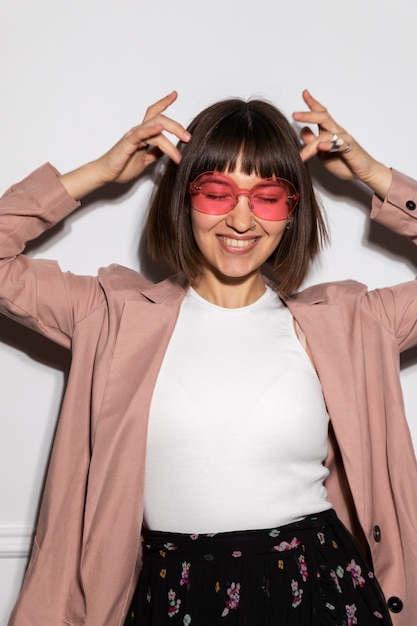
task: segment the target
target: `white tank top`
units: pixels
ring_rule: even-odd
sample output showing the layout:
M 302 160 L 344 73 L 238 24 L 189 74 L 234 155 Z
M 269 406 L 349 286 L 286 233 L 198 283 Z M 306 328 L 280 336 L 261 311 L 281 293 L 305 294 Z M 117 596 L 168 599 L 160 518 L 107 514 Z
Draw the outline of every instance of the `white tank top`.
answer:
M 235 309 L 222 308 L 202 299 L 191 287 L 185 298 L 156 383 L 150 410 L 145 479 L 145 525 L 152 530 L 189 533 L 203 533 L 270 528 L 297 520 L 304 516 L 331 508 L 324 483 L 329 471 L 322 465 L 327 453 L 328 416 L 317 374 L 295 333 L 292 315 L 269 286 L 264 295 L 251 305 Z

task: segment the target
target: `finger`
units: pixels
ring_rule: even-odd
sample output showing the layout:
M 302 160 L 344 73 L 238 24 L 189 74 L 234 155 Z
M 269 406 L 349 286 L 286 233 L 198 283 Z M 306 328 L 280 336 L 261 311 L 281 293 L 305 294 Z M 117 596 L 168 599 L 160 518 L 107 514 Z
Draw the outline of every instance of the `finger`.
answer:
M 127 133 L 126 137 L 135 147 L 137 150 L 143 144 L 147 145 L 152 143 L 155 146 L 155 139 L 159 137 L 164 138 L 163 131 L 166 131 L 184 142 L 188 142 L 191 136 L 181 124 L 164 116 L 160 115 L 148 125 L 147 123 L 139 125 L 133 128 Z
M 161 115 L 177 98 L 178 94 L 175 90 L 169 94 L 148 107 L 145 113 L 143 123 L 145 124 L 149 121 L 156 122 L 164 124 L 165 130 L 174 134 L 183 141 L 188 142 L 191 137 L 190 133 L 179 123 L 171 118 Z
M 177 147 L 166 137 L 162 134 L 160 134 L 148 140 L 148 145 L 152 147 L 151 153 L 155 153 L 153 149 L 156 149 L 156 154 L 162 153 L 168 156 L 172 160 L 176 163 L 180 163 L 181 155 Z
M 156 160 L 163 153 L 176 162 L 180 161 L 180 153 L 178 149 L 162 132 L 165 127 L 161 124 L 155 124 L 151 126 L 141 125 L 133 129 L 128 133 L 127 138 L 130 147 L 128 151 L 131 154 L 137 151 L 145 148 L 149 150 L 148 154 L 154 157 L 152 160 Z
M 133 128 L 126 136 L 131 145 L 130 152 L 149 147 L 155 148 L 155 150 L 151 150 L 147 162 L 149 163 L 161 156 L 161 153 L 165 154 L 176 163 L 180 163 L 181 155 L 179 151 L 170 139 L 169 139 L 162 133 L 165 131 L 175 136 L 180 140 L 187 143 L 191 137 L 190 133 L 180 124 L 174 120 L 163 115 L 159 114 L 156 118 L 152 118 L 152 123 L 145 122 L 145 123 Z
M 332 118 L 327 109 L 306 90 L 303 90 L 303 98 L 310 109 L 309 111 L 298 111 L 293 113 L 293 118 L 297 121 L 305 123 L 318 125 L 320 129 L 322 129 L 333 132 L 339 133 L 345 130 Z
M 318 136 L 318 141 L 317 146 L 318 150 L 326 152 L 343 154 L 344 153 L 350 152 L 352 145 L 352 137 L 346 133 L 333 133 L 329 138 L 324 136 L 324 132 Z
M 307 116 L 312 119 L 312 123 L 317 123 L 317 119 L 324 119 L 328 114 L 327 109 L 318 101 L 312 96 L 308 90 L 303 90 L 302 95 L 303 99 L 311 111 L 298 111 L 293 113 L 293 117 L 296 119 L 303 119 Z
M 307 89 L 303 90 L 302 95 L 303 99 L 309 108 L 313 111 L 322 111 L 326 112 L 328 110 L 319 101 L 315 99 Z
M 317 155 L 319 151 L 317 145 L 318 147 L 318 143 L 317 141 L 313 141 L 309 143 L 308 143 L 302 147 L 300 151 L 300 155 L 301 159 L 305 162 Z
M 303 127 L 300 132 L 300 136 L 302 140 L 306 145 L 317 138 L 313 131 L 308 127 Z
M 159 135 L 163 131 L 163 126 L 160 122 L 159 124 L 153 124 L 148 126 L 142 125 L 134 127 L 123 137 L 121 141 L 128 145 L 125 148 L 129 154 L 147 146 L 150 139 Z
M 164 130 L 169 133 L 175 135 L 179 139 L 183 141 L 188 142 L 191 137 L 190 133 L 186 130 L 182 124 L 173 119 L 159 113 L 155 118 L 152 118 L 152 124 L 158 123 L 162 125 Z
M 322 130 L 334 133 L 341 133 L 345 130 L 338 124 L 335 121 L 329 114 L 327 111 L 305 111 L 303 112 L 293 112 L 293 119 L 304 124 L 308 124 L 317 125 L 321 131 Z
M 334 133 L 321 133 L 316 137 L 309 127 L 301 130 L 301 135 L 305 145 L 300 152 L 301 157 L 305 162 L 316 155 L 325 154 L 331 156 L 342 156 L 351 151 L 353 143 L 352 138 L 346 134 L 342 135 Z
M 144 122 L 150 118 L 154 117 L 168 108 L 178 97 L 178 94 L 174 89 L 171 93 L 149 106 L 146 110 L 144 118 Z
M 300 156 L 304 162 L 310 159 L 317 154 L 317 137 L 309 127 L 304 127 L 300 132 L 300 137 L 304 144 L 300 151 Z

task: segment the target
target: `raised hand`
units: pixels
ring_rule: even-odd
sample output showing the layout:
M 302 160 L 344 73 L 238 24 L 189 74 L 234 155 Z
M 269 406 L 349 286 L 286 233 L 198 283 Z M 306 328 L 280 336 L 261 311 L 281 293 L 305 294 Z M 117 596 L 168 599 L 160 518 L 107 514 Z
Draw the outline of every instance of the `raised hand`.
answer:
M 312 96 L 308 91 L 304 90 L 302 96 L 309 109 L 308 111 L 293 113 L 293 118 L 298 122 L 317 125 L 318 129 L 317 135 L 308 127 L 302 128 L 300 135 L 305 145 L 300 152 L 302 159 L 306 161 L 317 155 L 327 170 L 336 176 L 343 179 L 357 179 L 370 186 L 372 190 L 382 197 L 386 195 L 392 179 L 392 174 L 390 169 L 376 160 L 359 145 L 352 135 L 351 135 L 331 117 L 326 108 Z
M 125 183 L 135 179 L 152 163 L 164 154 L 177 163 L 181 160 L 180 153 L 174 144 L 164 135 L 164 131 L 176 136 L 180 141 L 188 142 L 191 136 L 181 124 L 163 114 L 163 112 L 178 98 L 175 91 L 148 107 L 142 123 L 129 131 L 107 152 L 99 158 L 61 177 L 61 181 L 72 196 L 79 199 L 96 189 L 110 182 Z
M 102 168 L 102 176 L 103 182 L 127 182 L 139 176 L 145 168 L 161 156 L 165 154 L 174 161 L 178 163 L 180 159 L 180 153 L 174 145 L 163 133 L 166 131 L 181 140 L 186 142 L 190 139 L 190 135 L 183 126 L 174 120 L 162 114 L 178 97 L 175 91 L 148 107 L 142 123 L 134 127 L 121 138 L 118 143 L 97 161 L 98 165 Z

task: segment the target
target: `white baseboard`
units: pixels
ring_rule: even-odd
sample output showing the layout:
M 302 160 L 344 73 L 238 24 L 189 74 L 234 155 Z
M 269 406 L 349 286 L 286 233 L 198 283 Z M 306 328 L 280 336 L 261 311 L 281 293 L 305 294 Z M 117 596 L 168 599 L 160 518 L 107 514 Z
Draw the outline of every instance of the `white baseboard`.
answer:
M 12 526 L 0 525 L 0 558 L 28 558 L 32 542 L 33 534 L 33 528 L 28 526 Z

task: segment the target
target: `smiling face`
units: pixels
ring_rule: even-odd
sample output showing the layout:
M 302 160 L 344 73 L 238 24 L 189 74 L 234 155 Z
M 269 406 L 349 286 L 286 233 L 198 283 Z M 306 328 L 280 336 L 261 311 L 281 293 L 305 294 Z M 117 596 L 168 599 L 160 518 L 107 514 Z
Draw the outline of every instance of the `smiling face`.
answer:
M 327 238 L 326 227 L 312 185 L 308 169 L 300 156 L 300 142 L 292 126 L 281 112 L 270 103 L 260 100 L 229 99 L 213 104 L 197 115 L 188 127 L 192 139 L 187 144 L 178 144 L 182 156 L 179 164 L 168 161 L 152 202 L 146 226 L 149 249 L 154 259 L 167 261 L 178 273 L 178 279 L 199 289 L 210 280 L 217 288 L 224 284 L 231 286 L 248 283 L 255 276 L 261 285 L 259 268 L 267 258 L 272 272 L 282 292 L 290 293 L 300 286 L 312 261 Z M 256 190 L 252 193 L 253 185 L 260 181 L 258 177 L 265 179 L 279 177 L 288 181 L 297 194 L 297 203 L 291 216 L 292 224 L 284 236 L 286 220 L 270 218 L 279 215 L 274 208 L 265 209 L 265 193 L 260 199 Z M 207 204 L 209 194 L 206 189 L 206 200 L 201 199 L 202 192 L 194 187 L 198 177 L 212 172 L 232 174 L 240 191 L 239 202 L 229 214 L 224 211 L 224 201 L 220 200 L 213 214 Z M 249 212 L 248 200 L 252 201 L 253 215 Z M 193 202 L 200 205 L 200 215 L 193 206 Z M 273 196 L 277 193 L 270 189 L 268 193 Z M 255 219 L 255 230 L 250 230 Z
M 247 304 L 257 299 L 265 289 L 260 269 L 278 246 L 286 230 L 288 219 L 275 221 L 262 219 L 253 214 L 249 206 L 249 198 L 241 194 L 235 207 L 229 212 L 223 215 L 209 215 L 196 210 L 192 205 L 191 214 L 191 221 L 194 238 L 203 260 L 202 272 L 193 285 L 202 296 L 219 304 L 219 299 L 227 303 L 229 287 L 239 288 L 240 299 Z M 228 174 L 239 188 L 250 190 L 264 179 L 255 174 L 246 174 L 238 167 Z

